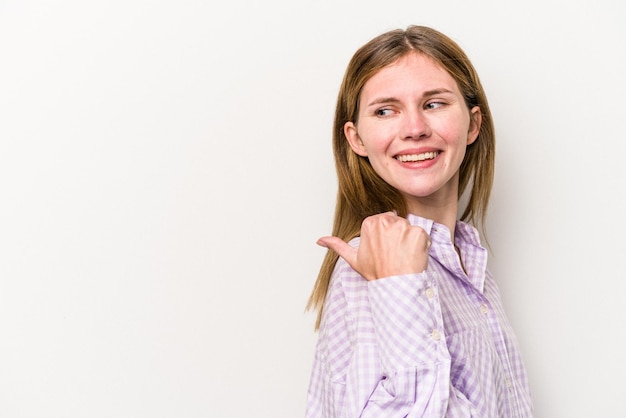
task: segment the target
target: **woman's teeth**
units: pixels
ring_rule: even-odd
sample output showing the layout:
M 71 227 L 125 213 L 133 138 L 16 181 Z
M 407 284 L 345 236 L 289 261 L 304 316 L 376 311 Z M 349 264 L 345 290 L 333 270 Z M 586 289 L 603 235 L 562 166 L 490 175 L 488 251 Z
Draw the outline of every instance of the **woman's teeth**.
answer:
M 416 154 L 400 155 L 396 157 L 397 160 L 403 162 L 413 162 L 422 161 L 430 159 L 434 159 L 438 154 L 438 152 L 425 152 L 427 153 Z

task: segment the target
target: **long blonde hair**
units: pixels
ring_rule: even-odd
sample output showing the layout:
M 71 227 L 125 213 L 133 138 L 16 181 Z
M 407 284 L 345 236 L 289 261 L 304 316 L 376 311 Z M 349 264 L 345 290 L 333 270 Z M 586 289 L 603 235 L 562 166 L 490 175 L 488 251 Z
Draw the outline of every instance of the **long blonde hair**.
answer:
M 359 235 L 362 222 L 366 217 L 395 209 L 400 216 L 407 216 L 406 202 L 398 190 L 389 185 L 375 172 L 367 158 L 359 156 L 350 148 L 344 133 L 344 124 L 349 121 L 357 121 L 360 94 L 364 85 L 374 74 L 410 52 L 419 52 L 435 60 L 455 79 L 463 96 L 468 109 L 478 105 L 481 111 L 482 121 L 477 140 L 468 147 L 460 169 L 458 194 L 460 198 L 468 185 L 473 184 L 466 207 L 460 219 L 483 226 L 493 181 L 495 152 L 495 134 L 492 118 L 485 93 L 473 65 L 460 47 L 447 36 L 431 28 L 422 26 L 409 26 L 406 30 L 396 29 L 377 36 L 357 50 L 347 67 L 338 95 L 333 128 L 333 149 L 338 180 L 338 190 L 332 234 L 347 241 Z M 334 267 L 339 255 L 329 250 L 324 259 L 311 295 L 307 304 L 307 309 L 317 309 L 318 315 L 315 328 L 319 328 L 325 299 Z

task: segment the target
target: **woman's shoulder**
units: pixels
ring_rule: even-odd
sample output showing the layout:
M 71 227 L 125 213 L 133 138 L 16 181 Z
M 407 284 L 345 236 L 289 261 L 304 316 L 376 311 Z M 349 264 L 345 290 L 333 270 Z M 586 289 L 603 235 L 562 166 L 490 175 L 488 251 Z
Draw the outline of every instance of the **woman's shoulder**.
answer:
M 346 293 L 356 289 L 360 289 L 368 282 L 359 273 L 354 270 L 344 258 L 339 257 L 336 263 L 331 277 L 330 288 L 337 287 L 341 287 Z M 355 237 L 347 243 L 354 248 L 358 248 L 360 237 Z

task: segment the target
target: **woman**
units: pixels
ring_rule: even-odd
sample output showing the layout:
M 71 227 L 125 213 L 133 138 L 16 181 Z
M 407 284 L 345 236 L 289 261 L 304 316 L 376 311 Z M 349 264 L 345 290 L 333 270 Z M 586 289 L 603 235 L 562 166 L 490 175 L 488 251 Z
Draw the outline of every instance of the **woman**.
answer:
M 394 30 L 374 38 L 357 51 L 348 66 L 339 93 L 334 123 L 333 146 L 339 182 L 333 236 L 320 238 L 318 244 L 329 249 L 308 305 L 317 308 L 319 333 L 308 396 L 307 417 L 532 417 L 532 406 L 524 368 L 515 337 L 504 312 L 496 284 L 486 268 L 487 252 L 481 245 L 478 232 L 471 224 L 483 224 L 493 179 L 495 142 L 493 124 L 486 97 L 473 66 L 458 45 L 441 33 L 428 27 L 412 26 L 404 30 Z M 459 198 L 469 186 L 469 200 L 460 220 L 456 220 Z

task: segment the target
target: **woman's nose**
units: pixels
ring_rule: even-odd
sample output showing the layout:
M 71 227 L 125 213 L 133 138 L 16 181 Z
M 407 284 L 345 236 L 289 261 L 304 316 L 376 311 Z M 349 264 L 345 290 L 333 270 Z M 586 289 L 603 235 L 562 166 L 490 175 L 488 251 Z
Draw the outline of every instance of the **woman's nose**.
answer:
M 418 110 L 415 111 L 407 112 L 406 111 L 404 120 L 403 133 L 402 135 L 403 139 L 412 140 L 418 140 L 430 136 L 431 133 L 428 121 L 424 114 Z

